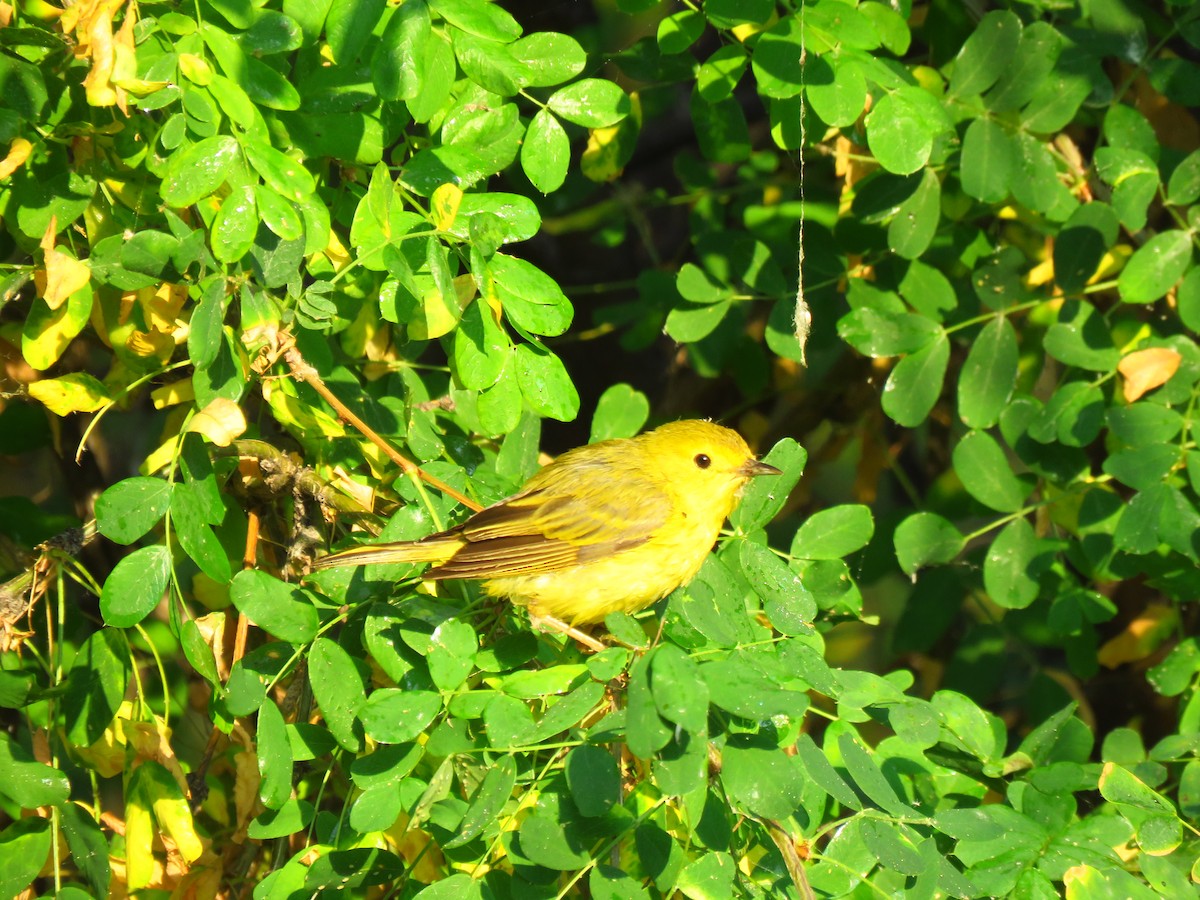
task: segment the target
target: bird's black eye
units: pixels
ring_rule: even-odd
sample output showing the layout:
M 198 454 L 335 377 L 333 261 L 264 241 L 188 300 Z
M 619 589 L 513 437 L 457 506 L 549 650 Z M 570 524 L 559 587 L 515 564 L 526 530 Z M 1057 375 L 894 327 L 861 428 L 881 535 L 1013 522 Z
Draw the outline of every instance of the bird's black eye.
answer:
M 707 455 L 702 453 L 695 456 L 694 461 L 697 466 L 702 469 L 707 469 L 711 464 L 711 458 Z

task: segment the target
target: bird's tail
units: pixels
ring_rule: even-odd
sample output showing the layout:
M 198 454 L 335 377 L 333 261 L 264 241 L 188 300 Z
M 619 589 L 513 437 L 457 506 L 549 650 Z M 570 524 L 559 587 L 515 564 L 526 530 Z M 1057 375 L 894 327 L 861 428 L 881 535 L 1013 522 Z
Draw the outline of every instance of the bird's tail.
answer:
M 314 570 L 336 567 L 386 563 L 400 563 L 445 562 L 463 545 L 461 539 L 442 537 L 440 539 L 387 543 L 360 546 L 322 557 L 313 564 Z

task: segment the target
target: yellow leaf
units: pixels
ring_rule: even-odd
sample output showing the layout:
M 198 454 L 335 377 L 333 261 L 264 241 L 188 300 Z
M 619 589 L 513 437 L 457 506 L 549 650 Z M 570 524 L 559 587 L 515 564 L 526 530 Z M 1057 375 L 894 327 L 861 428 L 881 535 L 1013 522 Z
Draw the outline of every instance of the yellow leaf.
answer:
M 191 401 L 195 399 L 194 384 L 190 376 L 157 388 L 150 393 L 155 408 L 160 409 L 177 404 Z
M 87 324 L 93 305 L 93 292 L 89 282 L 79 290 L 69 296 L 66 304 L 55 310 L 51 310 L 44 300 L 38 299 L 34 301 L 22 330 L 22 356 L 29 365 L 38 370 L 45 370 L 58 361 L 72 340 Z
M 188 53 L 182 53 L 177 56 L 180 72 L 190 81 L 202 86 L 207 86 L 212 80 L 213 72 L 206 60 L 194 54 Z
M 245 417 L 239 405 L 228 398 L 216 397 L 204 409 L 191 419 L 187 426 L 186 431 L 201 434 L 214 444 L 221 447 L 226 447 L 246 430 L 247 424 Z
M 1161 603 L 1155 603 L 1150 605 L 1138 616 L 1128 623 L 1125 629 L 1109 640 L 1101 647 L 1097 655 L 1099 662 L 1108 668 L 1115 668 L 1120 665 L 1144 659 L 1156 651 L 1164 639 L 1173 634 L 1178 622 L 1178 614 L 1174 607 Z
M 174 352 L 175 342 L 171 336 L 154 329 L 148 331 L 134 330 L 127 339 L 125 345 L 129 351 L 140 357 L 157 357 L 161 362 L 165 363 L 169 361 Z
M 435 189 L 431 197 L 431 209 L 436 227 L 442 231 L 448 231 L 454 224 L 463 195 L 463 190 L 451 183 L 444 183 Z
M 180 316 L 188 295 L 187 285 L 162 284 L 137 291 L 137 299 L 143 310 L 146 323 L 151 329 L 167 334 L 172 334 L 183 325 Z
M 135 775 L 140 769 L 131 778 L 130 790 L 126 794 L 125 812 L 126 888 L 130 893 L 143 889 L 162 877 L 155 871 L 159 866 L 151 851 L 155 832 L 149 803 L 142 791 L 133 789 L 138 780 Z
M 119 707 L 117 715 L 97 740 L 87 747 L 73 747 L 73 754 L 85 765 L 94 770 L 103 777 L 113 777 L 124 771 L 126 759 L 126 742 L 124 727 L 133 713 L 133 704 L 129 701 L 123 701 Z
M 1168 348 L 1151 348 L 1129 353 L 1118 363 L 1118 371 L 1125 377 L 1124 396 L 1126 401 L 1132 403 L 1148 392 L 1165 384 L 1177 371 L 1181 362 L 1181 355 L 1175 350 Z
M 170 837 L 181 855 L 190 863 L 199 858 L 204 853 L 204 845 L 196 832 L 188 801 L 166 769 L 156 763 L 149 762 L 138 768 L 143 769 L 153 767 L 155 794 L 153 802 L 153 814 L 159 825 Z
M 42 380 L 31 383 L 28 387 L 29 394 L 57 416 L 65 416 L 74 412 L 93 412 L 111 401 L 105 386 L 90 374 L 79 372 L 66 375 L 53 379 Z
M 0 161 L 0 179 L 8 178 L 27 160 L 31 153 L 33 145 L 25 138 L 18 137 L 13 139 L 6 157 Z
M 588 179 L 595 182 L 607 182 L 618 178 L 631 157 L 640 131 L 642 115 L 639 97 L 636 92 L 630 95 L 631 113 L 613 126 L 592 129 L 589 134 L 589 140 L 580 160 L 581 170 Z
M 39 246 L 44 252 L 44 260 L 46 279 L 42 294 L 43 298 L 51 310 L 58 310 L 71 296 L 89 283 L 91 273 L 88 265 L 55 248 L 56 217 L 52 216 Z
M 294 428 L 303 433 L 313 434 L 325 437 L 343 437 L 346 433 L 345 427 L 334 417 L 318 409 L 310 407 L 275 384 L 264 382 L 262 386 L 262 392 L 278 422 L 286 427 Z
M 191 410 L 187 407 L 180 405 L 169 410 L 160 433 L 160 445 L 149 454 L 139 467 L 139 474 L 150 476 L 172 462 L 177 452 L 180 432 Z
M 443 336 L 453 330 L 459 319 L 460 312 L 455 298 L 447 297 L 434 286 L 423 295 L 418 313 L 407 324 L 408 335 L 414 340 L 428 340 Z

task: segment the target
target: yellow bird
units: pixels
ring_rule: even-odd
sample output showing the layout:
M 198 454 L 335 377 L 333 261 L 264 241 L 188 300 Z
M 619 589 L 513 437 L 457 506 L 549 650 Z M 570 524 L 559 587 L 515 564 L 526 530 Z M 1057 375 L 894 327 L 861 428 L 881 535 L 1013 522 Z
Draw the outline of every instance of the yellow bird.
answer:
M 480 579 L 486 592 L 527 607 L 534 622 L 563 631 L 596 647 L 596 643 L 571 626 L 601 622 L 609 612 L 642 610 L 692 579 L 716 541 L 723 522 L 733 510 L 745 485 L 755 476 L 781 474 L 777 468 L 757 460 L 739 433 L 707 421 L 687 420 L 668 424 L 634 438 L 608 440 L 567 451 L 535 474 L 518 493 L 474 514 L 461 525 L 416 541 L 361 546 L 320 558 L 314 568 L 381 563 L 437 563 L 424 576 L 427 580 Z

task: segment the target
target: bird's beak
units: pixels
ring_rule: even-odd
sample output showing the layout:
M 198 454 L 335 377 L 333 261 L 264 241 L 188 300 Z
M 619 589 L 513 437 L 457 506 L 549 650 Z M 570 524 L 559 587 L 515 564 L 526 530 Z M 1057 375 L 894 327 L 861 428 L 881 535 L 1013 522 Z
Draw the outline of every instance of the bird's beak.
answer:
M 769 464 L 758 460 L 750 459 L 740 467 L 740 472 L 747 477 L 753 477 L 765 475 L 778 475 L 782 474 L 781 470 Z

